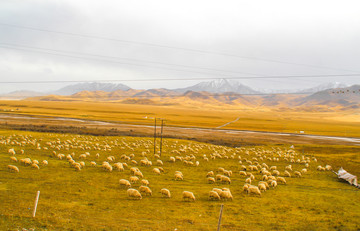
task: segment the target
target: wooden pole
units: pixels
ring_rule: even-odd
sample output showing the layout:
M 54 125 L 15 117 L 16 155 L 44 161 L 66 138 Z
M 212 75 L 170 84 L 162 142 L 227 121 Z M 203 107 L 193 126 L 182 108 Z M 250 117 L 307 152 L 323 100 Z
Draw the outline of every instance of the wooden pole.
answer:
M 35 217 L 36 212 L 39 198 L 40 192 L 41 191 L 37 191 L 36 200 L 35 201 L 34 208 L 33 212 L 32 217 Z
M 154 156 L 156 153 L 156 117 L 155 117 L 154 132 Z
M 218 222 L 218 226 L 217 231 L 220 231 L 221 222 L 223 210 L 224 205 L 222 204 L 220 209 L 220 213 Z
M 163 118 L 161 121 L 161 129 L 160 144 L 160 157 L 162 153 L 162 145 L 163 131 L 163 127 L 164 123 L 163 122 Z

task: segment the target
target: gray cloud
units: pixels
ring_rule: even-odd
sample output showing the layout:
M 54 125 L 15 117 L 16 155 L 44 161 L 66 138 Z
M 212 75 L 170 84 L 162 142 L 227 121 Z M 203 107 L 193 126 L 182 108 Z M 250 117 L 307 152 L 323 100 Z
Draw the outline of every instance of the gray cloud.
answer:
M 358 11 L 360 4 L 356 1 L 287 1 L 283 0 L 267 1 L 263 0 L 251 1 L 159 1 L 42 1 L 38 0 L 14 1 L 0 1 L 0 23 L 4 23 L 36 28 L 112 38 L 186 48 L 232 54 L 243 57 L 249 57 L 326 67 L 330 68 L 317 68 L 301 65 L 296 65 L 201 53 L 121 42 L 22 29 L 0 25 L 0 43 L 8 43 L 74 52 L 78 52 L 183 65 L 226 70 L 240 73 L 208 71 L 186 68 L 194 73 L 160 68 L 185 69 L 178 67 L 152 64 L 155 68 L 144 66 L 128 65 L 116 62 L 83 59 L 11 49 L 0 48 L 1 54 L 0 64 L 1 82 L 10 79 L 14 81 L 35 80 L 77 80 L 171 78 L 214 77 L 264 75 L 296 75 L 360 73 L 360 69 L 357 62 L 360 58 L 360 47 L 357 43 L 360 39 L 360 18 Z M 310 87 L 320 83 L 338 81 L 352 84 L 359 83 L 359 77 L 326 78 L 302 79 L 240 80 L 252 87 L 277 89 Z M 184 87 L 195 83 L 198 81 L 164 81 L 160 82 L 123 82 L 134 88 L 165 87 L 169 88 Z M 35 88 L 30 84 L 16 85 L 2 85 L 1 92 L 22 88 Z M 50 87 L 45 85 L 37 86 L 41 91 Z M 127 61 L 134 64 L 144 64 L 143 62 Z M 53 83 L 52 88 L 62 87 Z

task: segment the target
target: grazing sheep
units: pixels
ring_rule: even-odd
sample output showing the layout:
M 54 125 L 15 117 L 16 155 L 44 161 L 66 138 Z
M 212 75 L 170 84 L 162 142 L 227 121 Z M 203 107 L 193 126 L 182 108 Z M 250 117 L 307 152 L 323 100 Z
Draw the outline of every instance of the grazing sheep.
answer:
M 224 183 L 232 184 L 231 183 L 231 179 L 230 178 L 226 176 L 222 176 L 221 178 L 221 182 Z
M 15 155 L 16 153 L 14 149 L 12 148 L 8 150 L 8 153 L 12 155 Z
M 276 170 L 277 168 L 277 166 L 272 166 L 271 165 L 270 170 Z
M 329 165 L 326 165 L 325 168 L 327 171 L 331 171 L 332 169 L 333 168 Z
M 80 171 L 81 170 L 81 166 L 79 165 L 75 165 L 74 167 L 76 171 Z
M 247 178 L 245 181 L 245 183 L 250 184 L 251 184 L 251 178 Z
M 268 189 L 270 188 L 268 183 L 265 181 L 259 181 L 258 185 L 259 184 L 263 184 L 267 187 L 265 188 Z
M 131 188 L 127 190 L 127 192 L 128 196 L 132 198 L 139 199 L 139 200 L 143 198 L 142 197 L 141 194 L 138 190 L 134 189 Z
M 259 190 L 265 192 L 266 190 L 267 189 L 265 184 L 263 183 L 259 183 L 258 186 Z
M 158 167 L 158 168 L 162 174 L 163 172 L 164 174 L 164 169 L 162 167 Z
M 212 191 L 214 191 L 218 193 L 219 195 L 221 191 L 222 191 L 224 190 L 217 188 L 213 188 Z
M 80 162 L 79 162 L 82 168 L 86 167 L 85 166 L 85 162 L 83 161 L 82 161 Z
M 271 180 L 271 187 L 275 188 L 276 186 L 277 188 L 277 181 L 273 180 L 272 182 Z
M 19 170 L 17 166 L 11 165 L 9 165 L 7 166 L 10 171 L 19 173 Z
M 163 164 L 163 162 L 162 161 L 158 159 L 157 162 L 156 160 L 157 165 L 162 166 Z
M 95 167 L 97 165 L 96 162 L 92 161 L 90 163 L 91 166 Z
M 136 173 L 135 171 L 135 176 L 137 176 L 141 178 L 143 178 L 143 176 L 142 172 L 138 171 Z
M 301 171 L 302 175 L 303 174 L 307 173 L 307 169 L 305 168 L 304 167 Z
M 129 181 L 125 179 L 121 179 L 119 180 L 120 186 L 131 187 L 131 185 Z
M 193 193 L 188 191 L 183 191 L 182 197 L 183 195 L 183 200 L 187 200 L 185 199 L 195 201 L 195 197 Z
M 119 162 L 114 164 L 114 168 L 118 170 L 119 171 L 124 171 L 124 167 L 122 163 Z
M 245 176 L 246 178 L 247 174 L 245 171 L 241 171 L 239 172 L 240 176 Z
M 317 168 L 318 171 L 325 171 L 326 169 L 326 168 L 319 165 Z
M 222 191 L 221 191 L 219 195 L 222 200 L 229 200 L 227 199 L 233 200 L 233 197 L 230 191 L 224 190 Z
M 279 176 L 280 174 L 281 173 L 277 170 L 273 170 L 272 175 L 275 176 Z
M 168 189 L 164 188 L 160 190 L 160 192 L 164 198 L 165 197 L 170 198 L 171 196 L 170 191 Z
M 229 170 L 224 170 L 224 175 L 230 177 L 232 175 L 232 171 L 231 170 L 227 171 Z
M 277 177 L 276 180 L 276 181 L 280 183 L 280 182 L 286 184 L 286 182 L 285 178 L 281 177 Z
M 252 174 L 251 173 L 249 178 L 252 180 L 255 180 L 255 176 Z
M 302 175 L 299 171 L 295 171 L 294 174 L 295 177 L 301 177 Z
M 34 163 L 31 165 L 31 167 L 39 170 L 40 169 L 38 165 Z
M 221 199 L 218 193 L 219 192 L 214 191 L 210 191 L 209 194 L 209 200 L 220 200 Z
M 183 180 L 183 175 L 179 173 L 175 173 L 175 180 Z
M 174 162 L 176 161 L 175 157 L 171 157 L 169 158 L 169 162 L 175 163 Z
M 209 171 L 206 176 L 207 177 L 209 177 L 214 176 L 214 172 L 213 171 Z
M 261 196 L 261 193 L 258 187 L 253 185 L 248 185 L 246 190 L 247 194 L 255 194 Z M 244 187 L 245 189 L 245 186 Z
M 135 176 L 130 176 L 130 178 L 129 178 L 131 183 L 137 183 L 139 180 L 139 178 Z
M 154 173 L 160 175 L 161 173 L 161 172 L 158 168 L 154 168 L 153 171 Z
M 285 167 L 285 171 L 286 170 L 292 171 L 292 165 L 289 165 Z
M 20 163 L 24 164 L 26 166 L 27 165 L 31 165 L 32 163 L 32 162 L 30 158 L 23 158 L 25 159 L 20 159 Z
M 143 186 L 143 185 L 139 187 L 139 190 L 140 192 L 145 194 L 146 195 L 152 196 L 152 190 L 147 186 Z
M 12 161 L 17 162 L 17 158 L 15 156 L 11 156 L 10 159 Z
M 137 167 L 133 167 L 129 169 L 131 170 L 130 171 L 132 175 L 136 175 L 134 174 L 138 171 L 140 171 Z
M 48 161 L 47 160 L 43 160 L 42 163 L 43 166 L 47 166 L 48 165 Z
M 262 177 L 262 181 L 267 181 L 268 180 L 268 176 L 267 175 L 263 175 Z
M 214 183 L 215 183 L 215 178 L 213 177 L 208 177 L 207 179 L 208 183 L 211 183 L 209 184 Z
M 142 185 L 148 186 L 149 185 L 149 181 L 145 179 L 142 179 L 141 182 Z
M 285 169 L 284 176 L 287 177 L 291 177 L 291 174 L 286 170 Z
M 37 164 L 38 166 L 39 162 L 38 160 L 32 160 L 33 165 L 34 164 Z

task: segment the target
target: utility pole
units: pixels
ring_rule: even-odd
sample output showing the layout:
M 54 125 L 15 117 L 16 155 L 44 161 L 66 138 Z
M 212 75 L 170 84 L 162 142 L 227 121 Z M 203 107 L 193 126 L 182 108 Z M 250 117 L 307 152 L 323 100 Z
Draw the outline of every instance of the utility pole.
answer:
M 154 156 L 156 153 L 156 117 L 155 117 L 154 132 Z
M 163 131 L 164 120 L 162 118 L 161 120 L 161 129 L 160 144 L 160 157 L 162 153 L 162 145 Z

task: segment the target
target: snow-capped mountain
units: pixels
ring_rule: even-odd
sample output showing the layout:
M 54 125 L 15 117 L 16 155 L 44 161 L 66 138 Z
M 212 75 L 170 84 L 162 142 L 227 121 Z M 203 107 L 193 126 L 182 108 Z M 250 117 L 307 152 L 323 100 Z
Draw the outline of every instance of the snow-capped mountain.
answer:
M 82 83 L 66 86 L 54 92 L 53 93 L 53 94 L 62 95 L 70 95 L 83 91 L 99 91 L 112 92 L 117 90 L 121 90 L 125 91 L 131 89 L 131 88 L 123 84 L 105 83 L 94 82 L 92 83 Z
M 298 91 L 295 92 L 297 93 L 313 93 L 322 91 L 330 89 L 339 88 L 344 88 L 349 87 L 349 85 L 339 82 L 329 82 L 331 83 L 327 83 L 321 84 L 312 88 L 305 89 Z
M 192 91 L 197 92 L 204 91 L 214 93 L 219 93 L 232 92 L 242 94 L 258 94 L 259 92 L 254 90 L 250 87 L 246 86 L 235 80 L 221 79 L 218 80 L 202 82 L 201 82 L 193 86 L 192 86 L 185 88 L 175 89 L 175 91 L 182 92 Z

